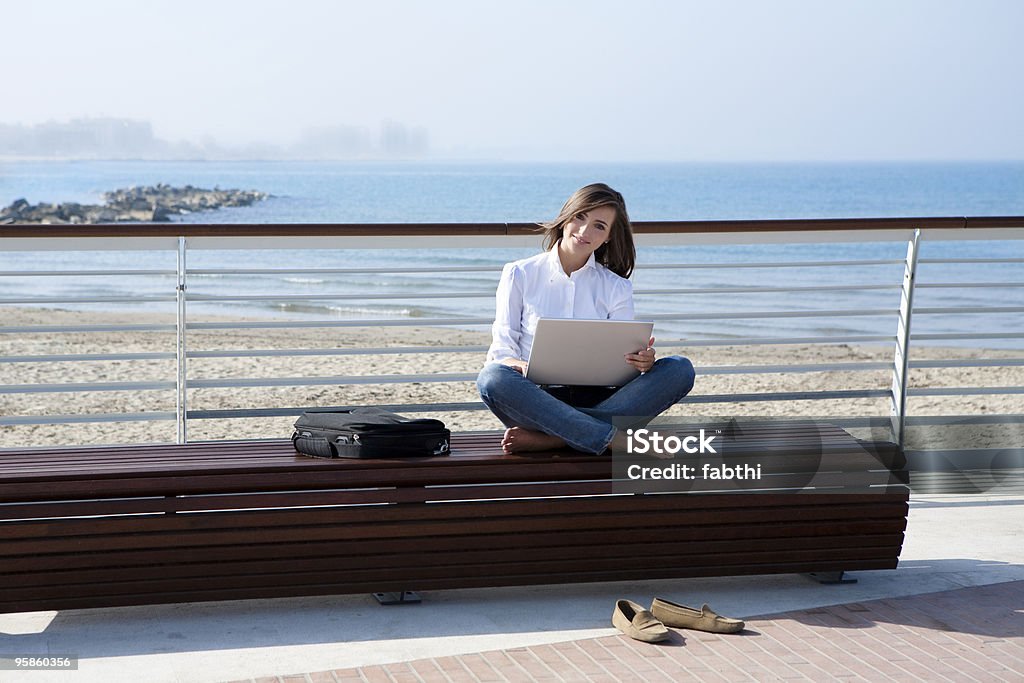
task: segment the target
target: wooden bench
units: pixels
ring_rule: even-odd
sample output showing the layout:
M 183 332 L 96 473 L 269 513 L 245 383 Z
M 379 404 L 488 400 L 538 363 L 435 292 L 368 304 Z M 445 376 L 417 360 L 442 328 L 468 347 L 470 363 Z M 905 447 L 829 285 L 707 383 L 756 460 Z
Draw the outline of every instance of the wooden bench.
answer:
M 793 484 L 779 463 L 808 463 L 819 453 L 818 472 L 834 483 L 842 464 L 867 452 L 887 467 L 863 493 L 829 489 L 827 493 L 614 494 L 610 458 L 568 452 L 503 457 L 494 432 L 455 434 L 450 457 L 402 461 L 317 460 L 296 455 L 288 441 L 0 451 L 0 612 L 313 595 L 728 575 L 884 569 L 896 567 L 906 523 L 908 491 L 891 473 L 900 469 L 901 455 L 892 444 L 864 444 L 838 429 L 813 434 L 767 428 L 745 436 L 749 453 L 762 453 L 777 471 L 773 486 Z

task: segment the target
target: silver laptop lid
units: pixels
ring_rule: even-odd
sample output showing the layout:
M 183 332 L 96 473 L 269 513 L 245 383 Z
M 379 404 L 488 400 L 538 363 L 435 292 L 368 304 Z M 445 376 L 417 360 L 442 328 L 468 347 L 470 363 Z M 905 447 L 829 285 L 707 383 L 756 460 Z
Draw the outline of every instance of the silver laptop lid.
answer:
M 654 322 L 638 321 L 563 319 L 543 318 L 538 321 L 527 371 L 526 377 L 538 384 L 551 384 L 597 386 L 623 386 L 640 373 L 624 361 L 624 355 L 647 348 Z

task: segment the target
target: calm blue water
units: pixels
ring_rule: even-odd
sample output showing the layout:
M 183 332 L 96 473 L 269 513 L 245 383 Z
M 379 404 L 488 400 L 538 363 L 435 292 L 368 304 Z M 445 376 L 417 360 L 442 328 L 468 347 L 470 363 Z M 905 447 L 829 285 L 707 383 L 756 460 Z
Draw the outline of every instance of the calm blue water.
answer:
M 257 162 L 0 162 L 0 205 L 21 197 L 37 201 L 99 203 L 103 191 L 133 185 L 163 183 L 264 190 L 274 196 L 258 206 L 183 216 L 182 221 L 211 223 L 378 222 L 529 222 L 550 219 L 573 189 L 598 179 L 622 191 L 634 220 L 904 216 L 1024 215 L 1024 163 L 888 164 L 558 164 Z M 190 268 L 263 267 L 487 266 L 494 269 L 485 273 L 341 275 L 300 274 L 195 276 L 190 282 L 191 294 L 344 294 L 358 292 L 407 297 L 391 300 L 317 301 L 299 306 L 286 302 L 231 302 L 189 305 L 194 320 L 208 314 L 280 315 L 312 319 L 459 316 L 488 317 L 493 313 L 493 289 L 501 262 L 531 254 L 536 250 L 440 250 L 190 253 Z M 787 310 L 896 309 L 899 299 L 896 289 L 858 292 L 716 295 L 638 295 L 638 315 L 725 313 Z M 792 286 L 836 284 L 900 284 L 901 264 L 835 269 L 824 268 L 667 270 L 639 268 L 634 278 L 638 290 L 769 284 Z M 640 250 L 640 264 L 752 262 L 791 260 L 904 259 L 903 243 L 813 245 L 753 245 L 670 247 Z M 656 325 L 663 338 L 891 333 L 892 316 L 670 321 Z M 173 276 L 100 277 L 0 277 L 0 298 L 173 294 Z M 0 270 L 126 268 L 175 268 L 172 253 L 0 253 Z M 915 317 L 914 333 L 1024 332 L 1024 315 L 938 314 Z M 1024 264 L 923 264 L 919 283 L 1024 282 Z M 1024 287 L 918 289 L 919 306 L 1024 305 Z M 1024 240 L 997 242 L 924 243 L 921 258 L 1024 258 Z M 410 293 L 476 292 L 473 299 L 408 298 Z M 1024 347 L 1024 340 L 966 344 Z M 127 309 L 132 305 L 109 303 L 78 308 Z M 172 305 L 147 304 L 148 310 Z
M 164 183 L 258 189 L 275 194 L 275 199 L 258 207 L 204 214 L 192 220 L 210 223 L 223 222 L 511 222 L 544 220 L 553 215 L 572 191 L 588 182 L 605 181 L 623 193 L 635 220 L 901 216 L 1024 215 L 1024 163 L 748 164 L 542 164 L 327 162 L 80 162 L 0 162 L 0 204 L 6 206 L 20 196 L 32 201 L 99 203 L 103 191 L 134 185 Z

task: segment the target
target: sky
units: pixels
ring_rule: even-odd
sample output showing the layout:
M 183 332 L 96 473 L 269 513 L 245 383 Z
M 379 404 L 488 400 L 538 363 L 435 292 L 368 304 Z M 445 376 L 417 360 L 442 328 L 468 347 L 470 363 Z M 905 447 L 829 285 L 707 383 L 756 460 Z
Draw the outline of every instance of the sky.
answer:
M 4 0 L 4 37 L 0 44 L 0 123 L 26 125 L 84 117 L 115 117 L 151 121 L 156 136 L 173 141 L 290 144 L 307 128 L 343 125 L 377 128 L 386 120 L 427 129 L 431 154 L 440 158 L 589 161 L 1024 160 L 1024 40 L 1024 2 L 1016 0 L 710 1 L 409 1 L 119 0 Z

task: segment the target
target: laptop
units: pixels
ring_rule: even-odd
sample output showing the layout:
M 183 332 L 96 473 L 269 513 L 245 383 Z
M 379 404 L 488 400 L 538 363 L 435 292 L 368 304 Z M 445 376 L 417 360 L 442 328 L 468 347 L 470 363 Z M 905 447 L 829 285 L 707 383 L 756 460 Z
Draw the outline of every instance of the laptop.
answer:
M 622 386 L 638 376 L 639 372 L 624 360 L 624 354 L 646 349 L 653 330 L 654 322 L 610 320 L 560 319 L 542 318 L 538 321 L 526 375 L 527 379 L 542 385 Z

